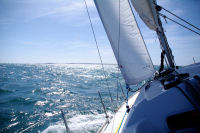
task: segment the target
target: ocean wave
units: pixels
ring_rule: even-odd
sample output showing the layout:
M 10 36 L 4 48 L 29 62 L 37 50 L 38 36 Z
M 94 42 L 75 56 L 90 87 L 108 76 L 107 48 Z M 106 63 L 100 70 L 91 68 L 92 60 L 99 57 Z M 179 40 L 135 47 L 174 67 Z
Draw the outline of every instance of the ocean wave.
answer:
M 34 104 L 38 106 L 43 106 L 47 104 L 48 103 L 50 102 L 48 101 L 38 101 Z
M 17 125 L 18 124 L 20 123 L 18 122 L 16 122 L 11 124 L 6 128 L 10 128 Z
M 0 89 L 0 94 L 7 93 L 12 93 L 12 91 L 8 90 Z
M 76 115 L 71 118 L 67 119 L 68 125 L 69 128 L 72 133 L 81 133 L 96 132 L 106 120 L 105 115 L 106 114 L 100 114 L 94 113 L 96 114 L 89 114 L 81 115 L 83 114 Z M 65 125 L 64 125 L 63 121 L 61 121 L 59 122 L 54 124 L 50 123 L 52 124 L 41 133 L 65 133 L 66 131 Z M 108 113 L 111 115 L 111 112 Z
M 4 104 L 9 104 L 13 105 L 11 104 L 17 105 L 21 105 L 25 106 L 26 105 L 33 104 L 37 101 L 33 100 L 30 100 L 30 98 L 14 97 L 4 102 Z
M 74 132 L 82 133 L 87 132 L 96 132 L 101 125 L 105 122 L 105 116 L 103 111 L 97 91 L 100 90 L 107 109 L 110 110 L 110 98 L 108 94 L 106 81 L 102 72 L 100 65 L 84 64 L 28 64 L 30 65 L 22 64 L 18 65 L 12 64 L 6 64 L 5 68 L 0 76 L 1 85 L 0 90 L 1 95 L 0 100 L 1 105 L 0 112 L 0 132 L 12 132 L 19 131 L 39 121 L 44 121 L 44 123 L 28 129 L 27 132 L 35 132 L 42 131 L 45 133 L 60 133 L 65 132 L 65 128 L 60 111 L 61 108 L 67 111 L 66 116 L 70 130 Z M 106 66 L 105 64 L 105 69 L 109 86 L 113 95 L 117 91 L 113 90 L 116 86 L 116 78 L 117 70 L 116 66 L 112 65 Z
M 41 133 L 66 133 L 66 129 L 64 125 L 65 124 L 59 124 L 57 125 L 52 125 L 50 126 Z

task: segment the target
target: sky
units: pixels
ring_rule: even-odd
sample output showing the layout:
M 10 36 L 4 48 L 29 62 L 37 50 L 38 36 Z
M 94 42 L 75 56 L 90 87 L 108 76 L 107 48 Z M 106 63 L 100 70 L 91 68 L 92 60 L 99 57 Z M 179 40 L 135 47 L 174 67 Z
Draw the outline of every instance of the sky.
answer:
M 86 10 L 83 0 L 0 0 L 0 63 L 100 63 L 100 62 Z M 177 65 L 184 65 L 193 64 L 193 57 L 196 62 L 200 62 L 200 36 L 177 25 L 169 21 L 166 23 L 164 19 L 162 19 L 163 24 L 169 44 L 175 57 L 175 61 Z M 195 25 L 200 28 L 200 0 L 157 0 L 157 3 L 167 9 Z M 95 6 L 92 0 L 87 0 L 87 3 L 94 28 L 103 63 L 116 63 L 114 55 L 100 19 Z M 156 65 L 160 64 L 160 45 L 155 32 L 148 29 L 146 25 L 142 22 L 137 13 L 135 13 L 135 16 L 154 64 Z M 168 16 L 171 17 L 168 13 L 161 11 Z

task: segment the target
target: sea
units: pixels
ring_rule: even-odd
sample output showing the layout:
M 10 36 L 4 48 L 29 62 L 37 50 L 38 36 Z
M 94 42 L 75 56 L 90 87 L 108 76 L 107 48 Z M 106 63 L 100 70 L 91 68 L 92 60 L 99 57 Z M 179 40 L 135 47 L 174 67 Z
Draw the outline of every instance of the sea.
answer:
M 100 97 L 98 92 L 100 92 L 103 103 L 109 116 L 113 115 L 115 110 L 125 101 L 126 95 L 125 83 L 116 65 L 109 64 L 104 66 L 104 72 L 100 64 L 52 64 L 0 64 L 0 132 L 11 133 L 17 132 L 21 133 L 26 132 L 51 133 L 64 133 L 66 130 L 61 112 L 62 109 L 69 128 L 72 133 L 92 133 L 97 132 L 100 127 L 106 122 L 105 116 Z M 144 83 L 141 83 L 131 87 L 135 90 Z M 128 94 L 132 96 L 132 93 Z

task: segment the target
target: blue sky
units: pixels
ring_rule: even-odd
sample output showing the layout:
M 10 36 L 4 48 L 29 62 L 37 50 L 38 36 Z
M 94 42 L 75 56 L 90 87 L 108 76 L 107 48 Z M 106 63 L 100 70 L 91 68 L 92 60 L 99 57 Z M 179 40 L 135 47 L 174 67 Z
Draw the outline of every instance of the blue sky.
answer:
M 0 63 L 76 63 L 85 62 L 90 63 L 98 63 L 100 62 L 87 15 L 83 0 L 0 0 Z M 164 20 L 163 21 L 164 27 L 166 31 L 166 35 L 175 57 L 175 60 L 178 65 L 185 65 L 193 63 L 193 56 L 197 62 L 200 62 L 200 36 L 184 29 L 170 21 L 166 24 Z M 158 0 L 158 4 L 172 11 L 172 12 L 185 19 L 197 26 L 200 27 L 200 0 Z M 101 54 L 104 63 L 116 63 L 115 59 L 105 32 L 92 0 L 87 0 L 88 5 Z M 154 64 L 160 64 L 160 49 L 159 42 L 154 31 L 149 30 L 139 18 L 136 13 L 136 18 L 143 35 L 146 44 Z M 164 13 L 169 16 L 171 15 Z

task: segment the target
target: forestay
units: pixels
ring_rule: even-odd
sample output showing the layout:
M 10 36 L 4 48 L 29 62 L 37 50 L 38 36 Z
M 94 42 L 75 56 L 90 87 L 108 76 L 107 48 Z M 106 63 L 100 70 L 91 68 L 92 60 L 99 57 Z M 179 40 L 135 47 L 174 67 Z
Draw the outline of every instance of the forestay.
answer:
M 151 77 L 154 71 L 153 65 L 146 48 L 143 39 L 141 35 L 134 17 L 128 0 L 94 0 L 99 14 L 104 26 L 106 32 L 110 42 L 115 55 L 117 61 L 123 76 L 127 84 L 136 84 L 141 81 Z
M 153 4 L 157 1 L 153 0 L 131 0 L 131 2 L 137 12 L 145 24 L 151 29 L 157 31 L 155 30 L 159 27 L 158 25 L 158 21 L 156 13 L 155 4 Z

